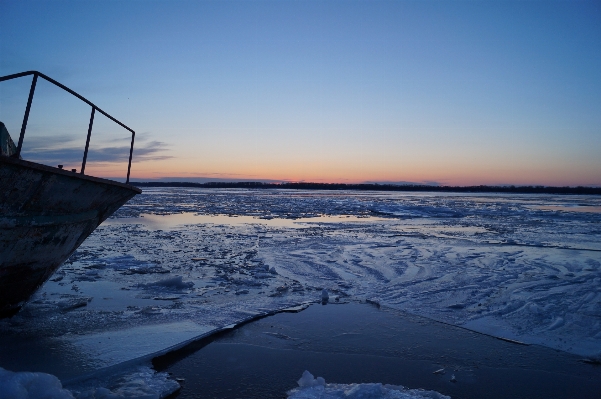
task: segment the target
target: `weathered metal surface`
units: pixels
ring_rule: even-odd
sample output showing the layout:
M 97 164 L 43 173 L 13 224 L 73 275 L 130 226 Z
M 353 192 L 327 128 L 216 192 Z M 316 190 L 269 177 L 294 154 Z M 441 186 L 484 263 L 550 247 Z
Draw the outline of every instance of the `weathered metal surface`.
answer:
M 9 157 L 0 156 L 0 318 L 16 313 L 22 305 L 79 246 L 96 227 L 132 197 L 141 192 L 138 188 L 109 180 L 92 177 Z
M 4 123 L 0 122 L 0 155 L 9 156 L 16 154 L 17 149 L 13 141 L 4 124 Z

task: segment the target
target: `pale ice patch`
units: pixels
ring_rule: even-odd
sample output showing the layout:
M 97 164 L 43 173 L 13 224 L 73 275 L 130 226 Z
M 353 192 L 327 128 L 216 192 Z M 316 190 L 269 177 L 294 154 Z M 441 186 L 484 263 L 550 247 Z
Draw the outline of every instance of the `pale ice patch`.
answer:
M 322 377 L 315 378 L 310 372 L 305 371 L 302 376 L 298 381 L 299 387 L 288 392 L 288 399 L 336 399 L 340 398 L 357 399 L 421 399 L 425 398 L 436 399 L 449 399 L 451 398 L 434 391 L 428 391 L 420 389 L 409 389 L 402 386 L 387 385 L 379 383 L 349 384 L 342 384 L 326 383 Z
M 216 326 L 208 325 L 201 325 L 191 321 L 178 322 L 152 325 L 148 325 L 84 335 L 69 335 L 62 337 L 62 340 L 77 349 L 80 355 L 93 360 L 98 368 L 113 366 L 128 361 L 165 350 L 173 346 L 193 339 L 214 330 Z
M 71 390 L 64 388 L 60 380 L 54 375 L 38 372 L 14 372 L 0 368 L 0 398 L 5 399 L 119 399 L 123 398 L 150 399 L 161 399 L 181 389 L 178 383 L 170 379 L 167 373 L 157 373 L 150 367 L 141 365 L 130 370 L 117 373 L 106 379 L 92 379 L 75 386 Z
M 168 396 L 180 389 L 180 385 L 175 381 L 169 378 L 168 373 L 157 373 L 152 368 L 143 365 L 114 375 L 107 379 L 91 380 L 83 383 L 78 386 L 72 387 L 73 396 L 77 399 L 119 399 L 123 398 L 140 399 L 160 399 Z M 39 399 L 33 397 L 30 399 Z
M 162 279 L 151 283 L 140 285 L 141 286 L 149 288 L 158 288 L 174 290 L 180 290 L 192 288 L 194 285 L 192 281 L 184 282 L 182 276 L 174 276 L 168 278 Z
M 13 372 L 0 368 L 0 398 L 13 399 L 73 399 L 71 392 L 63 388 L 59 379 L 53 375 L 45 373 L 35 372 Z
M 423 204 L 381 204 L 379 203 L 374 205 L 371 209 L 375 213 L 395 216 L 405 218 L 448 218 L 450 217 L 457 218 L 465 216 L 465 214 L 459 211 L 445 207 L 430 206 Z
M 128 274 L 139 274 L 162 273 L 169 273 L 168 269 L 162 267 L 155 263 L 146 261 L 142 261 L 131 255 L 123 255 L 119 256 L 114 256 L 101 259 L 93 265 L 96 269 L 110 268 Z
M 323 377 L 319 377 L 315 378 L 308 370 L 305 370 L 303 374 L 299 380 L 297 382 L 300 388 L 306 388 L 320 386 L 325 386 L 325 380 Z

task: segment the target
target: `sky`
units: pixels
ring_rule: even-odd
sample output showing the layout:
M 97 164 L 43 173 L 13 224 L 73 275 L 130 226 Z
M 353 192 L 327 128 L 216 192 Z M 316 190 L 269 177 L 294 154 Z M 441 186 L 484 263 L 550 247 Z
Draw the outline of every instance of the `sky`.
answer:
M 557 1 L 24 1 L 2 0 L 0 4 L 0 76 L 35 69 L 70 87 L 136 131 L 132 180 L 256 180 L 328 182 L 405 182 L 452 185 L 503 184 L 573 186 L 601 186 L 601 2 Z M 79 169 L 92 108 L 46 82 L 38 82 L 23 146 L 24 158 Z M 86 173 L 123 179 L 127 169 L 130 133 L 96 112 Z M 0 82 L 0 117 L 15 140 L 20 129 L 32 77 Z

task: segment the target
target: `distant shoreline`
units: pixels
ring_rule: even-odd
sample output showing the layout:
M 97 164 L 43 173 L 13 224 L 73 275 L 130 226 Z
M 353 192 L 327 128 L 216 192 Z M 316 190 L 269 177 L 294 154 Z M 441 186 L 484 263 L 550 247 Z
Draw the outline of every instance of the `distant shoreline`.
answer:
M 139 187 L 173 187 L 206 188 L 236 188 L 259 189 L 282 189 L 305 190 L 329 190 L 392 191 L 407 192 L 411 191 L 426 192 L 484 193 L 509 193 L 532 194 L 566 194 L 575 195 L 579 194 L 596 195 L 601 195 L 601 187 L 585 187 L 581 186 L 575 187 L 531 186 L 488 186 L 484 185 L 476 186 L 439 186 L 417 185 L 373 184 L 316 183 L 274 183 L 252 182 L 209 182 L 205 183 L 183 182 L 133 182 L 132 185 Z

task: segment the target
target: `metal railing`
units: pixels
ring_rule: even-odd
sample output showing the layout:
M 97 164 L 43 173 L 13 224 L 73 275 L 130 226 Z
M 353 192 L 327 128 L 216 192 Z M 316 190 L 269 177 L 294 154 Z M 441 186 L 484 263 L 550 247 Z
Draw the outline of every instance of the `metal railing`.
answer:
M 130 174 L 135 134 L 133 130 L 110 115 L 79 94 L 51 78 L 37 71 L 28 71 L 19 73 L 0 77 L 0 82 L 9 80 L 29 75 L 33 75 L 31 86 L 19 138 L 16 152 L 13 156 L 18 158 L 20 155 L 26 128 L 37 81 L 38 77 L 41 77 L 47 81 L 61 88 L 78 98 L 92 107 L 84 154 L 80 173 L 84 174 L 87 158 L 95 111 L 99 112 L 132 133 L 126 182 L 129 183 Z

